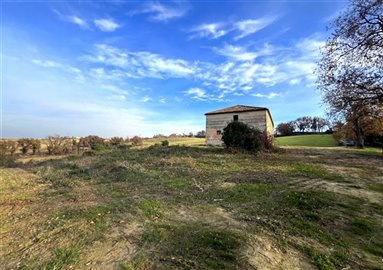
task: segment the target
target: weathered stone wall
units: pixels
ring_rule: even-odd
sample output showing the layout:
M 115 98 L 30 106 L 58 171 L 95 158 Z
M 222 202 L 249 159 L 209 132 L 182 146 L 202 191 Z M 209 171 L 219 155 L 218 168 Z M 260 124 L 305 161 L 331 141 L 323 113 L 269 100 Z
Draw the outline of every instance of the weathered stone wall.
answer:
M 266 130 L 272 134 L 273 130 L 272 123 L 267 111 L 263 110 L 264 111 L 237 112 L 239 113 L 229 113 L 210 115 L 206 115 L 206 144 L 211 145 L 222 145 L 222 135 L 217 134 L 217 131 L 221 131 L 222 134 L 224 128 L 233 120 L 234 115 L 238 115 L 238 121 L 245 123 L 253 127 L 262 131 Z

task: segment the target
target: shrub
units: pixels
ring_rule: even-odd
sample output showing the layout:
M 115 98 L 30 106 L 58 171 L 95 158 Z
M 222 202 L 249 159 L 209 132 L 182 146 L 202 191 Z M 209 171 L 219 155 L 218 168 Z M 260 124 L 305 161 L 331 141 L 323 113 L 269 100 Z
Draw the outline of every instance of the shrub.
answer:
M 165 140 L 161 142 L 161 145 L 167 147 L 165 146 L 169 146 L 169 141 L 167 140 Z
M 6 167 L 10 166 L 14 164 L 15 158 L 11 153 L 9 149 L 10 141 L 6 141 L 2 140 L 1 142 L 0 140 L 0 167 Z M 12 142 L 16 145 L 17 146 L 16 142 Z
M 35 154 L 40 152 L 41 146 L 41 141 L 37 139 L 32 139 L 31 142 L 32 154 L 35 155 Z
M 72 153 L 73 149 L 73 144 L 71 138 L 66 137 L 62 137 L 58 135 L 55 135 L 47 137 L 47 146 L 48 154 L 51 155 L 68 154 Z
M 22 138 L 17 141 L 20 148 L 21 153 L 23 154 L 27 154 L 28 150 L 31 148 L 32 144 L 32 139 L 24 138 Z
M 9 167 L 15 164 L 15 157 L 11 155 L 7 154 L 0 153 L 0 167 Z
M 255 152 L 262 150 L 263 151 L 270 150 L 274 149 L 272 136 L 268 135 L 267 132 L 262 132 L 247 125 L 247 124 L 238 121 L 234 121 L 229 123 L 227 127 L 223 129 L 223 134 L 222 139 L 227 148 L 231 148 L 244 149 L 248 151 Z
M 89 136 L 81 138 L 80 140 L 80 144 L 81 146 L 90 148 L 93 150 L 96 148 L 100 147 L 96 145 L 105 145 L 105 140 L 102 138 L 98 136 L 94 135 L 89 135 Z
M 124 139 L 121 137 L 112 137 L 110 140 L 110 144 L 115 147 L 122 145 L 124 143 Z
M 1 154 L 11 154 L 9 155 L 13 156 L 18 148 L 18 143 L 15 141 L 11 141 L 1 140 L 0 143 L 0 150 Z
M 141 137 L 137 136 L 134 136 L 134 137 L 130 139 L 130 143 L 131 142 L 133 146 L 141 146 L 143 145 L 143 141 Z

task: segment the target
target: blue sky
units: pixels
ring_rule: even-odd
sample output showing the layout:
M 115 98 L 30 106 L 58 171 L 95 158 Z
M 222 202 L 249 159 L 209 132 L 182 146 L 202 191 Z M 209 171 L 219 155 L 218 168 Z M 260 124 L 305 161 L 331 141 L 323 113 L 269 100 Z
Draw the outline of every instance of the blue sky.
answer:
M 276 124 L 305 115 L 324 115 L 324 109 L 320 104 L 320 94 L 316 91 L 313 71 L 319 58 L 319 50 L 329 34 L 325 27 L 348 3 L 344 1 L 114 1 L 80 1 L 3 1 L 2 6 L 2 133 L 3 137 L 44 137 L 54 134 L 77 136 L 93 134 L 106 137 L 179 133 L 195 132 L 205 128 L 205 112 L 239 104 L 268 107 Z

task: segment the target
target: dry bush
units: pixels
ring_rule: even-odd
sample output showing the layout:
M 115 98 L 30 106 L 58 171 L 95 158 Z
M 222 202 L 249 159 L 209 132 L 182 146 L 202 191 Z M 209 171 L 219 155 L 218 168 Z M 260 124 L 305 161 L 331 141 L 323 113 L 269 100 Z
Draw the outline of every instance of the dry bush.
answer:
M 102 138 L 98 136 L 94 135 L 89 135 L 89 136 L 81 138 L 80 140 L 80 144 L 81 146 L 90 148 L 93 150 L 100 148 L 100 146 L 105 146 L 105 140 Z
M 121 137 L 113 137 L 110 140 L 111 147 L 112 146 L 116 147 L 121 145 L 124 144 L 124 139 Z
M 20 148 L 21 153 L 23 154 L 27 154 L 30 148 L 31 150 L 32 146 L 32 139 L 26 138 L 22 138 L 17 141 L 18 145 Z
M 134 136 L 134 137 L 130 139 L 130 143 L 131 142 L 133 146 L 142 146 L 143 144 L 143 140 L 142 138 L 138 136 Z
M 40 153 L 41 147 L 41 141 L 38 139 L 31 139 L 31 144 L 32 154 L 35 155 L 36 153 Z
M 51 136 L 47 137 L 47 146 L 48 154 L 51 155 L 67 154 L 71 154 L 73 152 L 72 143 L 72 139 L 68 137 L 62 137 L 58 135 L 53 135 L 55 136 Z

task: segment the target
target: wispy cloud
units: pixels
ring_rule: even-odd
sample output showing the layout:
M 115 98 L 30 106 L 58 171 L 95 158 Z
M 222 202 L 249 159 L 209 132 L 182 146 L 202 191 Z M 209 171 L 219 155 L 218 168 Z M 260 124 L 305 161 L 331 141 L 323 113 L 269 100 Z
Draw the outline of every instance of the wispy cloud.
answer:
M 147 52 L 131 52 L 126 50 L 122 50 L 105 44 L 99 44 L 95 46 L 94 54 L 82 56 L 80 59 L 91 62 L 98 63 L 103 63 L 103 64 L 120 68 L 124 71 L 124 75 L 133 78 L 142 78 L 147 77 L 156 78 L 179 77 L 185 77 L 191 75 L 194 71 L 193 66 L 186 61 L 181 59 L 169 59 L 165 58 L 160 55 Z
M 179 18 L 185 16 L 188 10 L 187 6 L 183 5 L 180 3 L 175 3 L 171 6 L 169 2 L 167 5 L 162 4 L 158 2 L 151 2 L 143 5 L 142 9 L 135 10 L 129 13 L 130 15 L 143 14 L 150 14 L 149 19 L 156 21 L 161 21 L 165 22 L 172 19 Z
M 97 67 L 91 68 L 88 75 L 98 80 L 113 80 L 118 81 L 127 78 L 135 79 L 146 78 L 164 79 L 173 78 L 179 78 L 190 79 L 201 83 L 202 88 L 190 88 L 183 94 L 197 100 L 213 100 L 222 101 L 227 95 L 253 94 L 252 90 L 257 88 L 256 86 L 270 87 L 279 84 L 285 83 L 291 85 L 297 85 L 303 83 L 307 85 L 311 84 L 315 79 L 313 72 L 319 56 L 319 50 L 317 46 L 321 44 L 322 40 L 315 36 L 297 41 L 295 46 L 277 48 L 269 44 L 254 50 L 250 50 L 246 47 L 235 46 L 228 44 L 221 48 L 215 48 L 216 53 L 228 58 L 221 63 L 199 62 L 193 62 L 182 59 L 173 59 L 149 52 L 131 51 L 103 44 L 95 45 L 93 52 L 79 58 L 90 63 L 96 63 Z M 274 94 L 255 93 L 258 97 L 273 98 L 279 96 Z M 150 100 L 145 98 L 144 103 Z
M 115 22 L 111 19 L 96 19 L 95 21 L 94 19 L 94 23 L 101 31 L 108 32 L 112 32 L 121 27 L 118 23 Z
M 240 39 L 257 32 L 263 29 L 273 23 L 277 18 L 275 17 L 262 17 L 264 18 L 254 19 L 250 19 L 239 21 L 234 24 L 234 26 L 240 33 L 239 35 L 235 37 L 235 41 L 236 40 Z
M 193 34 L 189 37 L 192 39 L 197 38 L 209 38 L 216 39 L 226 35 L 232 32 L 235 33 L 239 33 L 234 38 L 234 40 L 238 40 L 257 32 L 265 28 L 274 22 L 279 18 L 275 16 L 269 16 L 256 19 L 250 19 L 232 22 L 220 23 L 204 23 L 190 29 L 189 32 Z
M 33 59 L 32 62 L 37 65 L 47 68 L 58 68 L 64 71 L 73 73 L 80 74 L 81 72 L 81 70 L 72 66 L 64 64 L 50 60 Z
M 220 23 L 211 23 L 209 24 L 202 24 L 198 26 L 191 29 L 189 32 L 193 34 L 190 37 L 191 39 L 196 38 L 201 38 L 206 37 L 214 39 L 216 39 L 225 35 L 228 33 L 228 30 L 224 30 L 222 24 Z
M 282 96 L 281 95 L 280 93 L 271 92 L 267 94 L 256 93 L 252 94 L 252 96 L 259 97 L 259 98 L 263 98 L 272 99 L 278 96 Z
M 148 96 L 144 96 L 141 100 L 141 102 L 147 102 L 152 100 L 153 99 Z
M 58 17 L 62 20 L 76 25 L 83 29 L 90 29 L 89 25 L 88 25 L 87 21 L 79 16 L 75 15 L 65 15 L 58 11 L 59 10 L 54 9 L 53 12 L 57 14 Z

